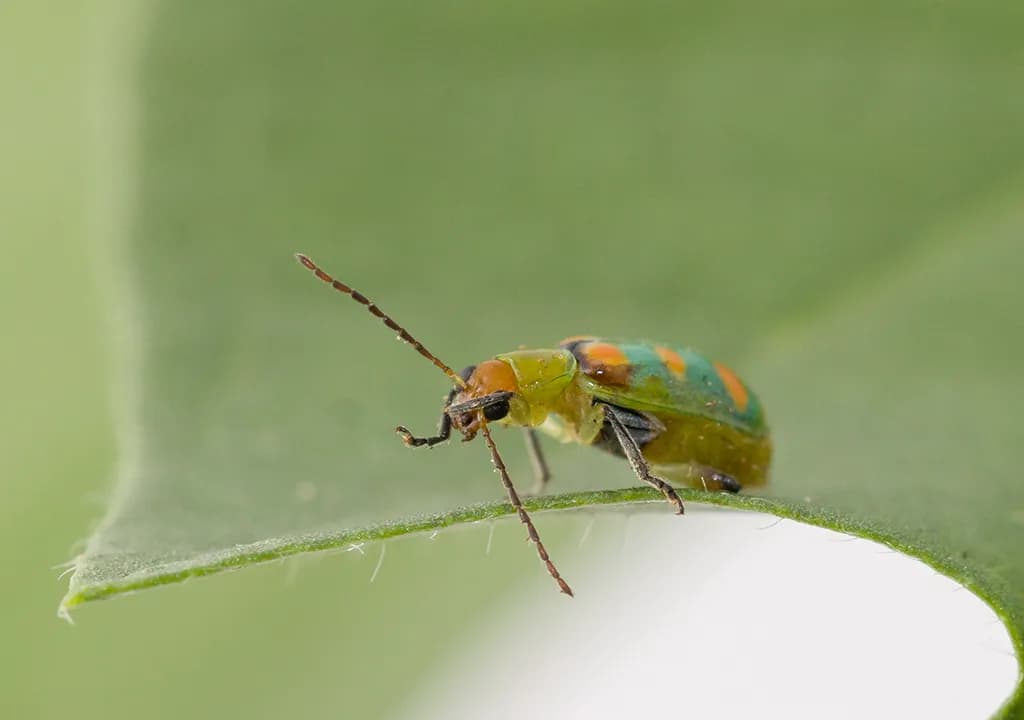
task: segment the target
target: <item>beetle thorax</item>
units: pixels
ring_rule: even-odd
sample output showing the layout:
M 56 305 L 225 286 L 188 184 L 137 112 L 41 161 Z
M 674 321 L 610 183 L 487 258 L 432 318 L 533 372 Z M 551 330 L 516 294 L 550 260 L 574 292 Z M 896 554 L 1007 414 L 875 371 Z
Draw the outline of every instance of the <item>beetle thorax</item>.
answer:
M 520 350 L 500 355 L 464 370 L 465 387 L 453 398 L 456 404 L 506 391 L 514 394 L 508 401 L 508 414 L 501 420 L 510 424 L 524 426 L 538 426 L 558 407 L 564 393 L 571 383 L 577 368 L 575 356 L 564 350 L 545 349 L 541 350 Z
M 534 426 L 541 424 L 556 405 L 576 373 L 576 360 L 570 352 L 559 349 L 541 349 L 537 350 L 520 350 L 496 356 L 497 360 L 511 369 L 517 383 L 516 400 L 512 405 L 511 420 L 514 424 Z

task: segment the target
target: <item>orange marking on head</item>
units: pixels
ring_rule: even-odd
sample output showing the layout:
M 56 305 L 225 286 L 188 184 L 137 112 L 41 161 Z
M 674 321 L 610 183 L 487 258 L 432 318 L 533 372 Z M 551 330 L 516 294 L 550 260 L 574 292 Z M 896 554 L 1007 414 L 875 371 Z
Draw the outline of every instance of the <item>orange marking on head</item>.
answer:
M 684 378 L 686 371 L 686 364 L 682 357 L 674 351 L 662 346 L 656 346 L 655 351 L 667 368 L 678 378 Z
M 502 391 L 519 392 L 518 383 L 512 367 L 507 363 L 501 360 L 491 359 L 478 364 L 468 381 L 469 391 L 466 397 L 478 397 Z
M 629 365 L 629 360 L 625 353 L 617 346 L 611 343 L 597 342 L 587 344 L 582 350 L 586 358 L 590 363 L 607 367 L 613 367 Z
M 715 362 L 714 366 L 720 377 L 724 386 L 736 407 L 741 412 L 745 412 L 749 402 L 749 395 L 743 383 L 733 371 L 721 363 Z

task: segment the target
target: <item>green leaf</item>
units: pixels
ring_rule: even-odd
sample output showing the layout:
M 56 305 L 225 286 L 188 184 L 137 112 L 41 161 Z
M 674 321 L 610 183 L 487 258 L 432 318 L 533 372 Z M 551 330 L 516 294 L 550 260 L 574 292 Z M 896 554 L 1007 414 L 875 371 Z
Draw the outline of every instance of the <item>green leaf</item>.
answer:
M 638 11 L 613 3 L 560 6 L 514 3 L 483 12 L 474 4 L 256 4 L 241 7 L 161 5 L 140 70 L 140 161 L 135 226 L 117 255 L 122 308 L 123 459 L 109 512 L 77 561 L 64 606 L 267 559 L 507 514 L 483 446 L 408 452 L 391 432 L 401 422 L 422 433 L 435 423 L 446 380 L 351 302 L 317 284 L 290 257 L 301 250 L 377 301 L 449 364 L 460 367 L 523 344 L 540 347 L 577 333 L 644 336 L 693 345 L 734 365 L 762 394 L 779 448 L 771 499 L 687 496 L 692 499 L 756 508 L 876 538 L 923 558 L 981 593 L 1007 621 L 1019 652 L 1024 622 L 1024 499 L 1019 471 L 1023 294 L 1019 278 L 1023 214 L 1024 104 L 1018 91 L 1020 12 L 1016 5 L 936 10 L 920 24 L 913 5 L 861 4 L 856 11 L 789 7 L 653 4 Z M 552 450 L 558 496 L 533 501 L 537 509 L 652 500 L 619 462 L 574 447 Z M 529 482 L 516 433 L 497 434 L 521 486 Z

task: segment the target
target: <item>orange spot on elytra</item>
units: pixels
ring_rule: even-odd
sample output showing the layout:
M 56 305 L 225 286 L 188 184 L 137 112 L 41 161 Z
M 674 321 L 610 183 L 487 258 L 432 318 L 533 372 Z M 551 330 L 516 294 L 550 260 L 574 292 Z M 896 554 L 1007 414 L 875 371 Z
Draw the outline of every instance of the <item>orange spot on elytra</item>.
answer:
M 726 366 L 715 361 L 714 366 L 727 391 L 736 407 L 741 412 L 745 412 L 749 402 L 749 396 L 747 391 L 742 382 L 734 372 Z
M 583 350 L 587 360 L 595 365 L 612 366 L 610 367 L 618 366 L 629 365 L 629 360 L 625 353 L 616 345 L 609 343 L 596 342 L 586 345 Z
M 655 351 L 667 368 L 678 378 L 683 378 L 686 371 L 686 364 L 682 357 L 674 351 L 662 346 L 656 346 Z
M 603 385 L 627 387 L 630 383 L 632 366 L 626 354 L 615 344 L 603 342 L 592 342 L 581 345 L 581 371 Z

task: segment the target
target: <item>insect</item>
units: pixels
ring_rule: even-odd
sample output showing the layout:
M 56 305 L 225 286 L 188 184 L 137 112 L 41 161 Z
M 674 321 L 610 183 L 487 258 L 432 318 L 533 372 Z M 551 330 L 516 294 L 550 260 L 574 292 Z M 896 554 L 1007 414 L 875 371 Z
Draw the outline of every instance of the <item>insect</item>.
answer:
M 574 594 L 550 558 L 512 482 L 489 429 L 491 423 L 523 427 L 537 482 L 535 492 L 543 490 L 550 477 L 537 434 L 538 429 L 560 440 L 593 446 L 625 458 L 640 481 L 658 490 L 680 515 L 684 504 L 668 480 L 708 490 L 736 492 L 766 483 L 773 448 L 759 398 L 728 368 L 689 350 L 645 341 L 613 340 L 590 336 L 567 337 L 554 349 L 522 349 L 498 355 L 456 373 L 363 294 L 330 276 L 304 254 L 297 254 L 296 259 L 319 279 L 355 300 L 448 376 L 453 385 L 444 402 L 436 435 L 417 437 L 402 425 L 395 429 L 408 447 L 432 447 L 449 439 L 453 428 L 468 442 L 481 433 L 509 499 L 547 570 L 564 594 Z

